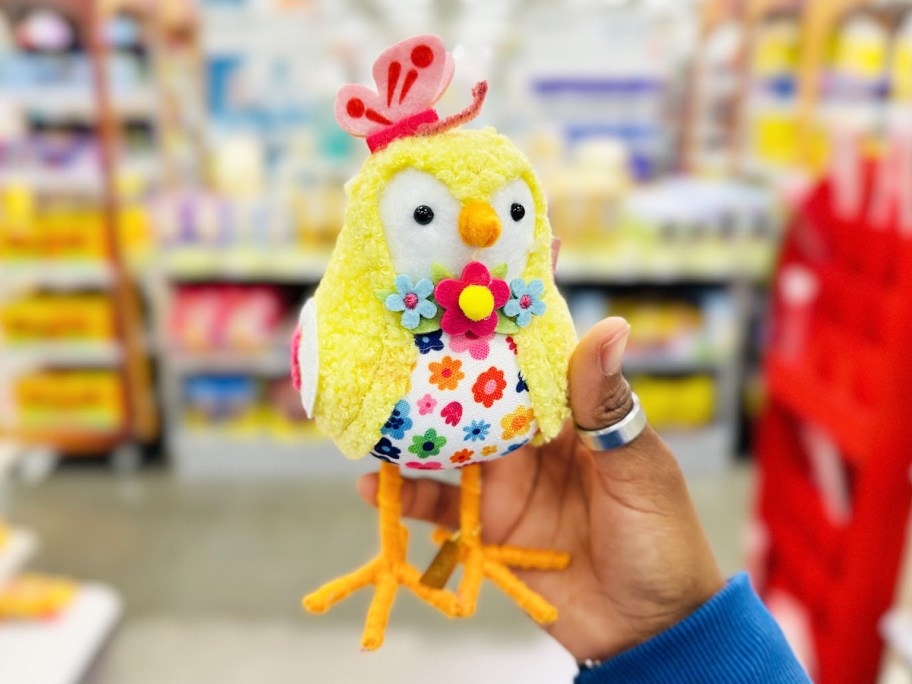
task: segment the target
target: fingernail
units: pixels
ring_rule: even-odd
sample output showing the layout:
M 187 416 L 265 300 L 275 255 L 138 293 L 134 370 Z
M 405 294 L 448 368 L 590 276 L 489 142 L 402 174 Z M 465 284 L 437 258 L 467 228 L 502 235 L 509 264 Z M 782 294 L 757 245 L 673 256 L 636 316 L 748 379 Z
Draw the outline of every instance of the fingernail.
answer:
M 603 375 L 608 376 L 614 375 L 620 371 L 624 352 L 627 344 L 630 329 L 629 325 L 620 331 L 613 337 L 601 346 L 599 354 L 599 363 L 600 369 Z

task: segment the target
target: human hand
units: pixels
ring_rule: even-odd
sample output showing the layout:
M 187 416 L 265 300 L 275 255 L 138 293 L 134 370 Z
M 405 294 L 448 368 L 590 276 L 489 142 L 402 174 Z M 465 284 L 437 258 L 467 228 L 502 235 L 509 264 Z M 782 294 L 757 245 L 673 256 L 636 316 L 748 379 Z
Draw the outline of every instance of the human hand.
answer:
M 518 576 L 559 610 L 558 620 L 545 628 L 578 660 L 605 659 L 646 640 L 684 619 L 725 585 L 690 500 L 682 474 L 672 453 L 649 425 L 630 445 L 603 452 L 592 452 L 579 441 L 570 422 L 558 438 L 540 447 L 529 446 L 484 465 L 481 510 L 483 542 L 570 552 L 572 560 L 566 571 L 515 571 Z M 570 403 L 575 423 L 586 429 L 606 428 L 626 416 L 632 405 L 631 389 L 621 373 L 621 361 L 630 327 L 622 318 L 609 318 L 596 325 L 580 342 L 569 365 Z M 431 479 L 405 479 L 402 494 L 402 515 L 456 530 L 459 524 L 459 488 Z M 370 503 L 376 505 L 377 475 L 366 475 L 359 483 L 359 493 Z

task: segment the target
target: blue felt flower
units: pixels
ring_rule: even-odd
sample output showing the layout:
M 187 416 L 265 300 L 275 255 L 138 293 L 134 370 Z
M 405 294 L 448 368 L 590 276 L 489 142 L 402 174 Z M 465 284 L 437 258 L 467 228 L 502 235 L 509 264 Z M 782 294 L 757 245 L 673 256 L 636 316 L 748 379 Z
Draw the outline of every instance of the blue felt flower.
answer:
M 381 429 L 381 433 L 392 437 L 395 439 L 403 439 L 406 432 L 412 428 L 413 423 L 412 419 L 408 417 L 410 410 L 410 406 L 406 400 L 400 400 L 395 406 L 393 411 L 390 417 Z
M 442 340 L 443 331 L 439 330 L 434 332 L 419 334 L 415 335 L 415 342 L 421 354 L 426 354 L 432 351 L 439 351 L 444 349 L 444 344 Z
M 546 311 L 546 305 L 541 298 L 544 292 L 544 283 L 539 279 L 535 279 L 527 283 L 518 278 L 511 281 L 510 286 L 512 296 L 503 307 L 504 314 L 508 317 L 514 318 L 517 325 L 522 328 L 528 326 L 531 321 L 533 315 L 540 316 Z
M 434 317 L 437 312 L 437 306 L 427 299 L 433 294 L 434 286 L 431 280 L 426 278 L 420 279 L 414 285 L 408 275 L 398 275 L 395 281 L 396 293 L 388 295 L 385 301 L 385 305 L 388 310 L 395 312 L 402 312 L 401 323 L 407 329 L 412 330 L 418 327 L 422 317 L 429 319 Z
M 463 427 L 464 433 L 465 431 L 464 441 L 484 441 L 492 425 L 482 420 L 474 420 L 468 425 Z
M 392 442 L 387 438 L 383 436 L 371 451 L 371 455 L 383 461 L 390 462 L 394 462 L 399 459 L 401 451 L 398 447 L 394 446 Z

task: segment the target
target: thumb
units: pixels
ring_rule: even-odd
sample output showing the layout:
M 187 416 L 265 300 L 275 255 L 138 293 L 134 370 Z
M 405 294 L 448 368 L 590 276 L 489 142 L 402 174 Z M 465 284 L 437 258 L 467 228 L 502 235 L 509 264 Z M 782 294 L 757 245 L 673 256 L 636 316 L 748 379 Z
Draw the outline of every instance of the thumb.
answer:
M 621 371 L 621 363 L 631 327 L 624 318 L 610 317 L 596 324 L 580 341 L 571 359 L 569 373 L 570 405 L 574 420 L 579 427 L 592 430 L 608 427 L 623 419 L 630 411 L 633 405 L 632 391 Z

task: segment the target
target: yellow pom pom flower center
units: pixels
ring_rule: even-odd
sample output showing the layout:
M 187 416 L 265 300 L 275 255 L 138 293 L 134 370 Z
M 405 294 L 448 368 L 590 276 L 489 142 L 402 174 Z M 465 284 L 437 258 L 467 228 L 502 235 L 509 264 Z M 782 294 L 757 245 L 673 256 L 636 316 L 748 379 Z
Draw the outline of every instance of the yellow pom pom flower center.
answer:
M 458 302 L 461 310 L 467 318 L 473 321 L 480 321 L 489 317 L 493 311 L 494 307 L 494 298 L 489 288 L 478 285 L 469 285 L 460 293 Z

